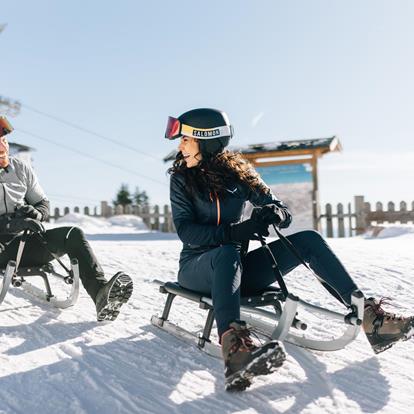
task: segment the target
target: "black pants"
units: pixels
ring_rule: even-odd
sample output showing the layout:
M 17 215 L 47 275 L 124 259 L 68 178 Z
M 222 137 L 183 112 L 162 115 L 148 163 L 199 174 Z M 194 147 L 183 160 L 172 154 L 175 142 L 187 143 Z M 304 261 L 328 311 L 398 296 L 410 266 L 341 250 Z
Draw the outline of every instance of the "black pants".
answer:
M 277 281 L 265 251 L 261 248 L 251 251 L 242 259 L 236 247 L 232 245 L 223 245 L 201 254 L 188 258 L 180 264 L 178 280 L 183 287 L 208 295 L 212 297 L 218 330 L 220 336 L 227 330 L 231 322 L 240 318 L 240 295 L 252 295 L 260 291 Z M 339 300 L 343 303 L 349 305 L 351 301 L 351 293 L 358 288 L 339 260 L 319 233 L 315 231 L 303 231 L 288 236 L 289 239 L 317 275 L 325 288 Z M 278 263 L 280 272 L 285 275 L 300 264 L 297 258 L 278 240 L 268 244 Z
M 48 249 L 59 257 L 67 253 L 70 258 L 74 258 L 78 259 L 80 276 L 83 286 L 94 301 L 98 291 L 106 282 L 103 271 L 82 231 L 76 227 L 61 227 L 45 231 L 41 236 L 46 243 L 47 249 L 41 238 L 35 234 L 31 234 L 27 239 L 21 259 L 20 266 L 26 267 L 31 266 L 40 266 L 48 263 L 53 260 L 53 256 L 49 253 Z M 9 260 L 15 260 L 17 253 L 21 237 L 17 236 L 6 244 L 6 248 L 0 255 L 0 267 L 5 268 Z

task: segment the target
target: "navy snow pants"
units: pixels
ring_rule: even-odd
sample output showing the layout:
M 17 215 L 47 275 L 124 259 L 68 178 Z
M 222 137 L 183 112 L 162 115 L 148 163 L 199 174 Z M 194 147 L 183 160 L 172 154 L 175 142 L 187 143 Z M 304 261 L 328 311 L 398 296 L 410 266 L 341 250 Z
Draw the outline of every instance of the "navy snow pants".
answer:
M 212 297 L 219 337 L 228 329 L 231 322 L 240 319 L 240 296 L 253 295 L 263 290 L 275 282 L 276 278 L 266 252 L 261 248 L 251 251 L 242 259 L 238 250 L 234 245 L 224 245 L 192 257 L 188 257 L 180 263 L 178 281 L 181 286 L 207 295 Z M 351 294 L 357 287 L 344 267 L 319 233 L 312 230 L 295 233 L 287 237 L 290 240 L 304 259 L 318 276 L 323 286 L 341 302 L 349 305 L 351 301 Z M 299 260 L 284 246 L 279 239 L 268 244 L 278 263 L 280 273 L 284 275 L 291 271 L 300 264 Z

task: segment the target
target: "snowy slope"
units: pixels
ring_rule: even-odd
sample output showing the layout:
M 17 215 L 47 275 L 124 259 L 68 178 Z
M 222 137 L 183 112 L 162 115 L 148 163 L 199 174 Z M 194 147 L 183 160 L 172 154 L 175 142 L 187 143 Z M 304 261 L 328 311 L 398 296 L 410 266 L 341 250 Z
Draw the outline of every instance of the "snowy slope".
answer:
M 15 288 L 10 291 L 0 309 L 0 413 L 231 413 L 410 413 L 414 404 L 413 382 L 414 362 L 414 341 L 400 344 L 378 356 L 374 355 L 362 333 L 347 349 L 331 353 L 311 352 L 291 346 L 285 346 L 289 356 L 284 366 L 274 375 L 259 379 L 246 393 L 230 394 L 223 391 L 223 363 L 153 327 L 149 322 L 151 315 L 160 312 L 165 298 L 152 283 L 152 279 L 173 280 L 177 271 L 180 243 L 174 235 L 144 232 L 135 228 L 117 229 L 112 233 L 98 232 L 79 218 L 71 222 L 79 222 L 86 232 L 109 277 L 120 268 L 130 273 L 134 280 L 135 290 L 131 300 L 114 323 L 98 324 L 95 320 L 94 305 L 83 289 L 75 307 L 60 311 L 34 300 Z M 410 228 L 385 238 L 330 239 L 330 243 L 363 290 L 369 295 L 394 296 L 394 309 L 405 314 L 414 310 L 414 275 L 413 252 L 414 234 Z M 288 286 L 302 297 L 337 308 L 336 304 L 303 268 L 298 268 L 287 277 Z M 203 312 L 196 305 L 177 299 L 171 318 L 195 330 L 201 326 Z

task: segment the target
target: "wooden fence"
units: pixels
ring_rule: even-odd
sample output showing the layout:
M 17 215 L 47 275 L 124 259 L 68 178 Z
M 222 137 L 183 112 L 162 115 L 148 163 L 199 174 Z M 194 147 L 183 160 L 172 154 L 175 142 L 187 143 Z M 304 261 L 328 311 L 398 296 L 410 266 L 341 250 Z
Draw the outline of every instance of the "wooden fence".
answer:
M 353 206 L 348 202 L 345 206 L 341 203 L 337 204 L 335 210 L 333 205 L 329 203 L 325 205 L 324 213 L 319 216 L 318 224 L 321 232 L 328 237 L 350 237 L 361 234 L 371 227 L 379 226 L 383 223 L 414 223 L 414 201 L 412 202 L 409 211 L 407 202 L 401 201 L 398 211 L 394 202 L 387 202 L 387 209 L 385 210 L 383 204 L 378 201 L 375 205 L 375 210 L 371 207 L 370 203 L 364 201 L 364 196 L 355 196 Z M 171 211 L 169 205 L 159 206 L 158 205 L 141 207 L 131 206 L 113 208 L 108 202 L 102 201 L 101 206 L 100 213 L 98 213 L 98 208 L 95 206 L 92 213 L 88 206 L 82 209 L 75 207 L 71 210 L 76 213 L 82 213 L 88 216 L 97 217 L 110 217 L 115 215 L 128 214 L 140 216 L 149 229 L 165 232 L 175 232 Z M 64 207 L 61 214 L 59 207 L 54 209 L 50 219 L 56 219 L 70 213 L 69 207 Z
M 81 213 L 88 216 L 95 217 L 102 217 L 106 218 L 123 214 L 129 214 L 136 215 L 142 218 L 143 222 L 152 230 L 156 230 L 164 232 L 175 232 L 175 230 L 169 205 L 165 205 L 161 207 L 157 205 L 153 206 L 145 206 L 141 207 L 128 205 L 124 207 L 119 205 L 115 209 L 106 202 L 102 200 L 100 212 L 98 212 L 98 208 L 94 206 L 93 211 L 88 207 L 84 207 L 82 210 L 80 207 L 74 207 L 71 212 L 70 207 L 64 207 L 62 211 L 58 208 L 54 208 L 50 217 L 50 219 L 56 220 L 63 216 L 72 212 L 75 213 Z
M 333 206 L 329 203 L 325 205 L 325 213 L 321 214 L 319 218 L 319 223 L 323 233 L 328 237 L 349 237 L 363 233 L 368 229 L 386 223 L 399 223 L 403 224 L 410 223 L 414 223 L 414 200 L 411 204 L 411 210 L 408 210 L 408 205 L 405 201 L 400 202 L 398 211 L 394 202 L 388 202 L 386 211 L 381 202 L 377 202 L 373 210 L 371 204 L 365 201 L 363 196 L 355 196 L 353 210 L 350 202 L 345 206 L 341 203 L 337 204 L 335 213 L 333 210 Z

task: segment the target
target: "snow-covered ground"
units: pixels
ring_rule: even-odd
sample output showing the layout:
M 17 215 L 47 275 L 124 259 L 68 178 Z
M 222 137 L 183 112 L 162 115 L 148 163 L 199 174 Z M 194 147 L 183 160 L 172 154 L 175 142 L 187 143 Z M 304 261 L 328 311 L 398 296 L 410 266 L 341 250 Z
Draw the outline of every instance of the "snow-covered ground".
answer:
M 96 323 L 94 305 L 83 288 L 76 306 L 60 311 L 30 298 L 16 288 L 11 288 L 0 309 L 0 413 L 109 413 L 291 413 L 410 413 L 414 404 L 414 340 L 399 344 L 376 357 L 362 333 L 347 349 L 331 353 L 313 352 L 287 345 L 288 360 L 278 372 L 270 376 L 260 378 L 245 393 L 229 394 L 224 391 L 222 362 L 209 356 L 150 325 L 150 316 L 160 312 L 165 298 L 152 283 L 152 279 L 175 280 L 181 244 L 176 236 L 145 231 L 140 223 L 131 218 L 119 218 L 117 223 L 96 222 L 82 216 L 72 216 L 65 219 L 68 224 L 82 226 L 109 277 L 121 268 L 132 275 L 135 287 L 134 294 L 115 322 L 102 324 Z M 329 239 L 330 244 L 366 294 L 394 297 L 393 308 L 399 313 L 414 313 L 414 267 L 413 258 L 414 228 L 400 225 L 375 238 Z M 338 306 L 303 268 L 298 268 L 287 277 L 288 287 L 305 299 L 317 298 L 318 302 L 334 308 Z M 201 327 L 203 311 L 194 304 L 177 298 L 171 317 L 194 330 Z

